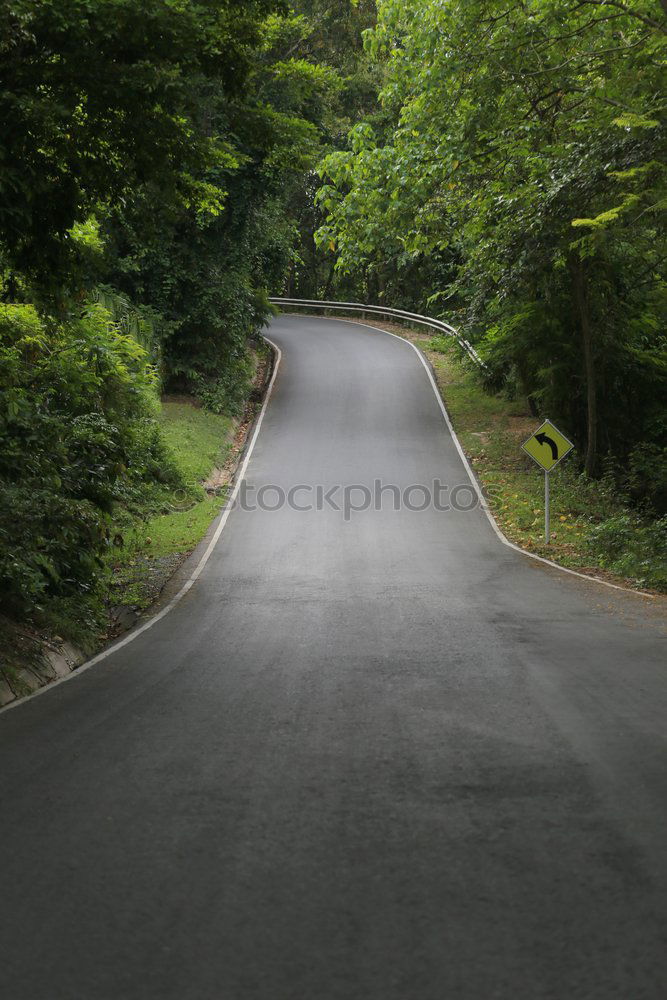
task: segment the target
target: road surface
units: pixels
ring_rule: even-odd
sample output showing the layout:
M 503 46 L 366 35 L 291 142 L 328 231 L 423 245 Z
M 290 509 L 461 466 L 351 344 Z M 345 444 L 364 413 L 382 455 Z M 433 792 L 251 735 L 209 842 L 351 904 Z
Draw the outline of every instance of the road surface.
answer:
M 1 885 L 0 995 L 8 1000 L 538 1000 L 651 1000 L 667 996 L 666 920 L 667 914 L 667 668 L 662 624 L 654 603 L 552 570 L 503 546 L 480 510 L 396 510 L 391 496 L 382 508 L 356 512 L 235 509 L 201 577 L 174 610 L 147 632 L 85 673 L 0 716 Z M 269 332 L 284 356 L 246 476 L 248 486 L 365 486 L 466 485 L 466 475 L 419 357 L 410 346 L 381 332 L 338 321 L 281 317 Z

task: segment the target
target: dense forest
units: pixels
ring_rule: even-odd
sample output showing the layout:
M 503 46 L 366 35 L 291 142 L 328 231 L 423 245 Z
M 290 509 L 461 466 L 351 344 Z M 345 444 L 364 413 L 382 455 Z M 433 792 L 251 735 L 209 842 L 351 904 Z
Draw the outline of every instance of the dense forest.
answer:
M 534 412 L 560 420 L 575 439 L 587 477 L 609 476 L 633 506 L 655 520 L 667 510 L 665 279 L 664 65 L 667 4 L 658 0 L 378 0 L 0 0 L 2 167 L 0 178 L 0 592 L 4 610 L 20 618 L 68 594 L 92 593 L 102 557 L 113 542 L 111 520 L 119 504 L 128 509 L 177 476 L 155 418 L 161 390 L 189 393 L 213 411 L 234 413 L 248 393 L 249 349 L 270 313 L 269 294 L 362 299 L 426 312 L 459 325 L 487 363 L 481 377 L 489 391 L 526 395 Z
M 564 420 L 584 450 L 586 472 L 597 475 L 606 459 L 625 465 L 635 494 L 665 505 L 667 489 L 665 385 L 665 241 L 660 219 L 665 207 L 664 122 L 664 62 L 667 20 L 661 3 L 551 0 L 529 3 L 386 0 L 378 5 L 378 25 L 365 36 L 366 48 L 381 78 L 378 111 L 351 129 L 348 150 L 331 153 L 319 169 L 326 182 L 316 194 L 328 217 L 317 234 L 321 246 L 335 248 L 337 271 L 355 277 L 359 294 L 456 319 L 488 363 L 492 382 L 527 394 L 538 413 L 546 410 Z

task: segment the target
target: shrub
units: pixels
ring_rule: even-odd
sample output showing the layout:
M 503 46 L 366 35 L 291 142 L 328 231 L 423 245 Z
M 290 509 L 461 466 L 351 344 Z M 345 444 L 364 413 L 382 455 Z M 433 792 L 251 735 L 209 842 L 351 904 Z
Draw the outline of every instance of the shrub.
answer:
M 229 361 L 222 373 L 214 376 L 207 376 L 197 373 L 191 377 L 195 395 L 205 407 L 215 413 L 237 416 L 241 414 L 249 394 L 253 371 L 252 360 L 245 351 Z
M 667 516 L 655 521 L 643 520 L 637 515 L 628 511 L 614 515 L 593 528 L 587 541 L 588 547 L 594 555 L 599 566 L 636 580 L 639 584 L 663 590 L 667 589 Z
M 48 324 L 30 305 L 1 305 L 0 310 L 0 593 L 6 606 L 17 612 L 27 612 L 45 596 L 65 594 L 73 589 L 85 592 L 93 587 L 102 552 L 110 543 L 110 516 L 118 499 L 138 495 L 148 482 L 177 479 L 175 468 L 162 443 L 157 422 L 156 374 L 141 346 L 133 338 L 121 334 L 102 305 L 92 305 L 79 317 L 62 324 Z

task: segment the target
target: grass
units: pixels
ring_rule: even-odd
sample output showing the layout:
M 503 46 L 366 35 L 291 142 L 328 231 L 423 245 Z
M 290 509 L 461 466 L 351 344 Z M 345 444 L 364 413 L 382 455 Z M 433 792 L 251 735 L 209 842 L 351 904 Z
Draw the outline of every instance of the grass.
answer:
M 168 495 L 166 511 L 136 524 L 126 538 L 126 547 L 135 555 L 143 550 L 154 558 L 191 551 L 204 535 L 211 521 L 219 512 L 225 501 L 226 489 L 218 489 L 210 496 L 201 485 L 214 469 L 223 466 L 231 450 L 236 423 L 231 417 L 215 414 L 187 402 L 164 401 L 162 405 L 160 421 L 164 437 L 183 479 L 184 487 Z
M 184 485 L 175 491 L 165 489 L 159 514 L 154 512 L 154 500 L 144 516 L 135 516 L 129 525 L 123 524 L 123 546 L 113 550 L 107 562 L 106 586 L 107 590 L 106 602 L 110 607 L 129 606 L 140 612 L 154 602 L 165 582 L 185 556 L 196 547 L 225 503 L 227 487 L 220 485 L 207 492 L 202 485 L 215 469 L 220 470 L 230 456 L 237 424 L 231 417 L 212 413 L 187 401 L 163 401 L 161 409 L 160 422 L 164 436 Z
M 146 481 L 144 489 L 128 491 L 118 502 L 109 534 L 113 542 L 104 558 L 98 580 L 91 586 L 65 596 L 50 596 L 25 624 L 0 617 L 0 645 L 4 651 L 0 663 L 0 697 L 9 688 L 16 697 L 29 692 L 21 679 L 21 668 L 33 660 L 42 662 L 44 643 L 69 641 L 81 654 L 90 655 L 104 642 L 133 625 L 139 615 L 156 601 L 164 586 L 186 556 L 195 549 L 223 507 L 227 496 L 227 483 L 271 357 L 267 351 L 254 356 L 254 380 L 247 385 L 246 407 L 236 406 L 238 417 L 213 413 L 185 397 L 163 399 L 158 421 L 170 456 L 164 461 L 172 467 L 163 470 L 164 482 Z M 178 489 L 166 484 L 178 482 Z
M 566 566 L 628 586 L 667 592 L 667 518 L 658 519 L 636 512 L 620 496 L 611 477 L 593 480 L 582 475 L 574 452 L 551 472 L 551 538 L 547 546 L 544 535 L 544 475 L 520 447 L 543 420 L 531 415 L 527 401 L 486 392 L 452 340 L 391 325 L 391 329 L 418 345 L 431 363 L 442 396 L 458 436 L 489 501 L 490 508 L 504 535 L 522 548 Z
M 487 393 L 451 343 L 427 338 L 420 345 L 430 362 L 460 440 L 482 484 L 494 516 L 505 535 L 521 547 L 564 565 L 634 586 L 667 591 L 667 526 L 665 520 L 653 520 L 632 512 L 609 478 L 591 480 L 580 472 L 574 455 L 566 459 L 550 473 L 551 515 L 550 542 L 547 546 L 544 535 L 544 474 L 520 448 L 542 420 L 531 415 L 526 402 Z
M 164 436 L 173 453 L 187 483 L 197 484 L 205 479 L 216 465 L 222 463 L 226 457 L 235 423 L 231 417 L 216 414 L 195 406 L 190 402 L 164 401 L 162 405 L 160 422 Z

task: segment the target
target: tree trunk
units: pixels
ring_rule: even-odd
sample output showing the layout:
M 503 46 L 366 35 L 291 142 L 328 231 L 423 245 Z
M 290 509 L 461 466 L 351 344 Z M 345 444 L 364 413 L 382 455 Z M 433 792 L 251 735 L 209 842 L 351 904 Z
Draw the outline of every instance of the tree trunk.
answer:
M 581 334 L 586 388 L 587 426 L 587 445 L 585 463 L 585 471 L 588 476 L 594 476 L 597 465 L 597 393 L 595 363 L 593 344 L 593 332 L 591 327 L 587 289 L 587 279 L 584 263 L 577 259 L 573 265 L 573 277 L 575 300 L 578 321 Z
M 329 271 L 324 290 L 323 297 L 325 301 L 330 300 L 331 290 L 332 292 L 332 286 L 335 275 L 335 257 L 331 263 Z

